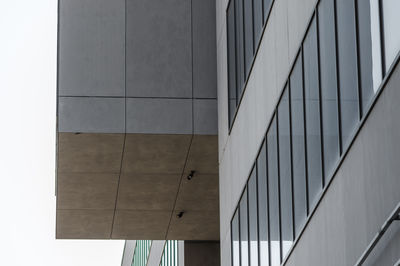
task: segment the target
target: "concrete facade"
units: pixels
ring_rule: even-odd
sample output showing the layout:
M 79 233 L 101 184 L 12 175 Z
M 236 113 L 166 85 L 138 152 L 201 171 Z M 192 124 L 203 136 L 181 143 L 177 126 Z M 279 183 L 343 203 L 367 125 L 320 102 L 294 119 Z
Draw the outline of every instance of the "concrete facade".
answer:
M 399 202 L 400 175 L 398 163 L 400 156 L 397 138 L 400 136 L 399 109 L 395 106 L 399 99 L 399 67 L 395 66 L 392 74 L 381 87 L 382 93 L 376 97 L 376 101 L 370 113 L 361 124 L 358 132 L 354 136 L 355 140 L 341 160 L 336 166 L 337 170 L 330 185 L 326 188 L 320 201 L 294 245 L 281 265 L 353 265 L 364 251 L 387 217 Z M 217 0 L 216 8 L 217 16 L 217 47 L 219 143 L 220 220 L 221 266 L 232 266 L 231 241 L 231 221 L 251 171 L 258 152 L 283 90 L 316 7 L 319 1 L 313 0 L 302 1 L 278 0 L 273 1 L 272 8 L 261 39 L 231 130 L 229 123 L 228 97 L 227 32 L 226 15 L 229 0 Z M 381 264 L 377 262 L 369 265 L 398 265 L 393 263 L 399 259 L 397 255 L 388 256 L 391 264 Z M 388 254 L 398 246 L 393 241 L 386 249 Z M 393 233 L 394 238 L 398 238 L 398 234 Z
M 115 1 L 79 0 L 59 0 L 59 14 L 57 148 L 57 238 L 146 239 L 180 239 L 217 240 L 219 236 L 217 133 L 217 102 L 215 26 L 215 2 L 211 0 L 173 0 L 163 1 L 119 0 Z M 196 171 L 193 180 L 189 182 L 186 178 L 192 171 Z M 185 215 L 179 219 L 175 216 L 183 211 Z

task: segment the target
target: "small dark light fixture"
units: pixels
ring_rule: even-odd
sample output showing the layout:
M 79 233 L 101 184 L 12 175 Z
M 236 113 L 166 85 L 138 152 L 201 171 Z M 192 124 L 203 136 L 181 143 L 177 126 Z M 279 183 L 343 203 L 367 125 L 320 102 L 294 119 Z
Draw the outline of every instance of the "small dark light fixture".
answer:
M 193 176 L 194 177 L 195 172 L 193 169 L 187 177 L 187 180 L 190 180 L 188 181 L 192 180 Z
M 182 218 L 182 217 L 184 213 L 184 211 L 182 211 L 177 214 L 177 218 L 180 218 L 178 219 Z

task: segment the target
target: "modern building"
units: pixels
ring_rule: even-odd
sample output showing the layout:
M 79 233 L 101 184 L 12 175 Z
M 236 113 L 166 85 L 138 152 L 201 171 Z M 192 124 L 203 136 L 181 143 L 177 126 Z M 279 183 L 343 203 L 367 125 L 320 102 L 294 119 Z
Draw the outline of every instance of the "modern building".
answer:
M 400 69 L 398 65 L 400 46 L 400 2 L 395 0 L 59 0 L 59 23 L 57 121 L 57 238 L 106 239 L 127 239 L 122 265 L 220 265 L 224 266 L 283 265 L 364 265 L 391 266 L 400 264 L 400 104 Z

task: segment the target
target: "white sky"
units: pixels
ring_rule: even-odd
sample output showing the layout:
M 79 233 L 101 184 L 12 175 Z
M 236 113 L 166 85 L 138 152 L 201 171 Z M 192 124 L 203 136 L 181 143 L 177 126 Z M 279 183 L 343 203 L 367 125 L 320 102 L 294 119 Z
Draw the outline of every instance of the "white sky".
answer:
M 0 0 L 0 265 L 79 266 L 101 265 L 108 266 L 120 265 L 124 241 L 93 241 L 55 240 L 55 154 L 56 62 L 57 0 Z

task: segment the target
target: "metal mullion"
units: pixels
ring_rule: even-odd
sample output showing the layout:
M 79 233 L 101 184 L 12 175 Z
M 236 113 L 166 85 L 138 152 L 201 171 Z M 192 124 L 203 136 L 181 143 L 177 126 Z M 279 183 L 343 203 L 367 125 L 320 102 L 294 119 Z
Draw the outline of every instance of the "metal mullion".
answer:
M 249 197 L 248 180 L 246 186 L 245 184 L 246 193 L 243 194 L 243 197 L 246 194 L 247 213 L 247 230 L 248 236 L 247 234 L 248 243 L 247 241 L 248 251 L 248 265 L 250 266 L 251 264 L 251 259 L 250 240 L 250 223 L 249 206 Z M 246 188 L 247 186 L 247 190 Z
M 306 189 L 306 205 L 307 217 L 309 214 L 309 197 L 308 176 L 308 166 L 307 137 L 307 133 L 306 114 L 305 93 L 304 69 L 304 60 L 303 49 L 303 45 L 302 43 L 300 51 L 301 61 L 301 73 L 302 83 L 301 81 L 302 86 L 302 90 L 303 110 L 303 120 L 304 140 L 304 149 L 305 169 Z
M 257 160 L 256 158 L 254 165 L 255 174 L 256 190 L 256 211 L 257 229 L 257 250 L 258 264 L 260 264 L 260 232 L 259 234 L 260 225 L 259 220 L 260 222 L 259 213 L 259 197 L 258 188 L 259 190 L 258 183 L 258 167 Z
M 358 100 L 359 122 L 361 119 L 363 114 L 362 101 L 361 79 L 360 54 L 360 43 L 359 34 L 358 7 L 358 0 L 354 0 L 354 14 L 355 22 L 356 42 L 356 55 L 357 61 L 356 59 L 357 67 L 357 76 L 358 74 L 357 80 L 357 84 Z
M 233 219 L 232 218 L 230 224 L 231 232 L 230 230 L 231 240 L 231 266 L 234 266 L 234 251 L 233 236 L 233 230 L 232 223 L 235 215 L 234 214 Z
M 335 48 L 336 64 L 336 68 L 337 88 L 337 105 L 338 129 L 339 149 L 339 155 L 341 156 L 343 152 L 342 135 L 341 114 L 340 92 L 340 82 L 339 63 L 338 42 L 338 36 L 337 15 L 337 9 L 336 0 L 333 0 L 334 6 L 334 18 L 335 38 Z
M 242 266 L 241 260 L 242 262 L 241 255 L 242 255 L 241 252 L 241 227 L 240 210 L 240 201 L 239 201 L 237 209 L 238 221 L 238 231 L 239 247 L 239 266 Z
M 324 148 L 324 144 L 323 123 L 323 114 L 322 103 L 321 80 L 320 59 L 320 46 L 319 39 L 320 41 L 319 30 L 319 20 L 317 8 L 316 7 L 314 15 L 316 22 L 316 31 L 317 53 L 317 68 L 318 74 L 317 72 L 318 80 L 318 90 L 319 112 L 320 134 L 320 142 L 321 164 L 321 171 L 322 185 L 321 189 L 325 188 L 325 169 Z
M 386 75 L 386 59 L 385 44 L 384 25 L 384 15 L 383 11 L 382 0 L 377 0 L 378 2 L 379 23 L 380 37 L 381 54 L 382 74 L 382 81 Z
M 278 221 L 279 227 L 279 236 L 280 256 L 280 262 L 282 262 L 283 249 L 282 246 L 282 236 L 281 215 L 281 199 L 280 178 L 280 161 L 279 140 L 279 116 L 278 107 L 280 103 L 281 102 L 279 102 L 275 112 L 276 125 L 276 145 L 277 151 L 276 149 L 277 163 L 277 170 L 278 190 L 278 214 L 279 223 Z
M 293 162 L 293 152 L 292 135 L 293 137 L 292 130 L 292 124 L 291 103 L 291 90 L 290 86 L 291 86 L 290 82 L 290 78 L 288 78 L 287 85 L 286 90 L 287 88 L 288 94 L 288 98 L 289 118 L 289 136 L 290 156 L 290 166 L 291 182 L 291 186 L 292 214 L 292 233 L 293 241 L 295 238 L 295 212 L 294 195 L 294 191 Z
M 269 193 L 269 180 L 268 161 L 268 150 L 267 137 L 268 129 L 267 132 L 264 137 L 265 141 L 265 152 L 266 178 L 266 187 L 267 205 L 266 203 L 267 209 L 267 227 L 268 247 L 268 265 L 271 265 L 271 246 L 270 227 L 269 202 L 270 202 Z

